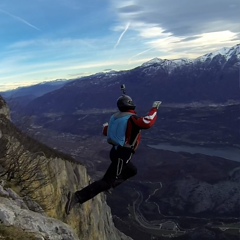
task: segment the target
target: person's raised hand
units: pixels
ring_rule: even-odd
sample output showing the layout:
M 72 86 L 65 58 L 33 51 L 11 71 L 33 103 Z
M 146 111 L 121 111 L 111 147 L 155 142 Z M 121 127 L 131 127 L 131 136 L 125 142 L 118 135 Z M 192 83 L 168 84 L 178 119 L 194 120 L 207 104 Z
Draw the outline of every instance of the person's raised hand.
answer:
M 152 106 L 153 108 L 157 108 L 158 109 L 162 102 L 160 101 L 154 101 Z

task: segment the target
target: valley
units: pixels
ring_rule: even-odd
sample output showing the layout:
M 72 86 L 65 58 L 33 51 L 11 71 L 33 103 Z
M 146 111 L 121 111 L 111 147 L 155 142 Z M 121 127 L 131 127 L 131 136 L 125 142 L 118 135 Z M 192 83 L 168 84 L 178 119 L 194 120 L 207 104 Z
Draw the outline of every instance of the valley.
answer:
M 240 215 L 237 211 L 239 204 L 240 189 L 239 185 L 240 177 L 240 162 L 231 160 L 232 152 L 226 150 L 235 148 L 238 152 L 239 135 L 237 131 L 239 124 L 239 104 L 222 107 L 183 108 L 163 107 L 160 111 L 157 125 L 148 131 L 143 131 L 143 142 L 132 162 L 138 167 L 138 175 L 116 189 L 111 194 L 107 194 L 107 201 L 111 208 L 116 226 L 122 231 L 134 239 L 142 240 L 159 239 L 168 239 L 178 235 L 177 239 L 198 239 L 193 236 L 204 236 L 200 239 L 225 239 L 236 240 L 239 233 L 239 227 Z M 101 133 L 101 124 L 106 121 L 112 111 L 105 113 L 93 111 L 58 117 L 53 115 L 33 117 L 29 126 L 17 124 L 35 138 L 58 150 L 69 154 L 87 167 L 89 173 L 94 180 L 100 178 L 109 164 L 108 153 L 111 147 Z M 218 154 L 212 155 L 199 151 L 205 149 L 214 151 L 215 147 L 221 150 Z M 192 149 L 198 150 L 192 153 Z

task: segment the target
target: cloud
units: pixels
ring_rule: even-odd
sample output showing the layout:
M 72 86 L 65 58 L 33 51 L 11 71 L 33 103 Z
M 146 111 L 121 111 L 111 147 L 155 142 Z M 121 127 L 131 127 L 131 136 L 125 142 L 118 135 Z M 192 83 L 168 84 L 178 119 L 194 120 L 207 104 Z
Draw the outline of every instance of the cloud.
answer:
M 114 47 L 114 49 L 119 45 L 124 35 L 127 31 L 130 25 L 130 23 L 127 23 L 127 24 L 124 30 L 121 34 L 117 42 Z
M 122 13 L 130 13 L 142 11 L 144 9 L 140 6 L 136 5 L 128 5 L 124 6 L 120 6 L 119 8 L 119 11 Z
M 37 29 L 35 30 L 41 31 L 39 28 L 33 25 L 24 19 L 10 13 L 1 9 L 0 8 L 0 12 L 1 12 L 17 20 L 18 21 L 19 21 L 31 27 L 32 28 Z
M 199 1 L 185 0 L 173 0 L 169 1 L 163 0 L 123 0 L 119 2 L 112 1 L 118 15 L 119 25 L 121 26 L 123 22 L 131 22 L 131 31 L 135 31 L 138 35 L 137 43 L 142 42 L 146 49 L 141 48 L 140 53 L 136 53 L 131 59 L 147 53 L 149 49 L 155 48 L 156 52 L 156 57 L 159 53 L 161 57 L 194 57 L 199 56 L 214 49 L 231 46 L 240 40 L 240 13 L 239 15 L 240 4 L 240 0 L 203 0 Z
M 130 2 L 128 0 L 122 1 L 123 7 L 116 6 L 119 14 L 119 18 L 133 22 L 143 22 L 146 24 L 156 25 L 165 30 L 165 32 L 171 33 L 176 36 L 184 36 L 208 32 L 228 30 L 233 31 L 240 31 L 240 13 L 239 15 L 240 4 L 240 0 L 204 0 L 200 1 L 184 0 L 173 0 L 169 1 L 161 0 L 158 1 L 152 0 L 147 1 L 143 0 L 134 0 Z M 216 23 L 223 22 L 220 26 L 217 24 L 213 24 L 209 25 L 209 23 Z M 144 12 L 139 10 L 144 9 Z
M 28 49 L 34 47 L 38 48 L 53 49 L 59 49 L 66 50 L 70 48 L 73 49 L 73 48 L 77 49 L 81 47 L 87 48 L 86 47 L 93 49 L 96 49 L 96 44 L 94 40 L 88 40 L 67 38 L 55 39 L 40 38 L 36 40 L 28 40 L 16 42 L 12 43 L 14 44 L 9 45 L 8 49 L 19 49 L 26 48 Z
M 170 58 L 170 56 L 177 58 L 181 57 L 192 58 L 196 58 L 196 55 L 200 56 L 208 52 L 211 52 L 219 49 L 223 47 L 230 47 L 239 42 L 239 40 L 233 41 L 235 34 L 229 31 L 223 31 L 219 32 L 205 33 L 197 35 L 191 39 L 186 43 L 184 38 L 170 37 L 170 39 L 160 39 L 162 40 L 157 39 L 151 42 L 151 45 L 158 49 L 162 49 L 162 54 L 164 54 L 166 58 Z
M 183 39 L 179 40 L 182 42 L 186 42 L 195 40 L 199 38 L 201 36 L 190 36 L 192 37 L 187 37 Z
M 130 62 L 135 58 L 148 52 L 152 50 L 153 49 L 155 48 L 150 48 L 148 49 L 147 49 L 133 56 L 129 59 L 129 63 Z

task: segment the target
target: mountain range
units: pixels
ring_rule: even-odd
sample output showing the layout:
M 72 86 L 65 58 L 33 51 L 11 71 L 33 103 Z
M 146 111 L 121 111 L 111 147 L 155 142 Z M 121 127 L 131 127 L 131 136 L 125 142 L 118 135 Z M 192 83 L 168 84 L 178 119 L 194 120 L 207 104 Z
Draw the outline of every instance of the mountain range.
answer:
M 104 73 L 99 73 L 73 80 L 69 82 L 59 81 L 57 85 L 48 83 L 37 85 L 33 87 L 16 90 L 13 94 L 8 93 L 5 98 L 10 99 L 16 106 L 16 99 L 18 104 L 27 105 L 25 113 L 30 114 L 36 114 L 42 111 L 47 112 L 67 112 L 72 113 L 76 111 L 90 109 L 96 109 L 115 108 L 116 99 L 121 95 L 120 88 L 121 83 L 126 85 L 127 92 L 134 100 L 138 107 L 143 109 L 149 106 L 154 100 L 161 100 L 165 104 L 188 103 L 196 102 L 215 103 L 225 103 L 232 100 L 235 101 L 240 101 L 240 79 L 239 75 L 240 63 L 240 44 L 229 48 L 225 48 L 215 52 L 204 55 L 193 60 L 185 59 L 170 60 L 155 58 L 133 69 L 125 71 L 112 71 Z M 33 93 L 31 98 L 28 97 Z
M 0 95 L 6 99 L 8 99 L 9 104 L 11 105 L 13 104 L 16 108 L 20 108 L 23 106 L 27 105 L 30 101 L 43 95 L 47 93 L 58 89 L 62 87 L 67 81 L 68 80 L 54 80 L 56 81 L 47 82 L 43 82 L 35 85 L 24 87 L 20 87 L 16 89 L 3 92 L 0 92 Z

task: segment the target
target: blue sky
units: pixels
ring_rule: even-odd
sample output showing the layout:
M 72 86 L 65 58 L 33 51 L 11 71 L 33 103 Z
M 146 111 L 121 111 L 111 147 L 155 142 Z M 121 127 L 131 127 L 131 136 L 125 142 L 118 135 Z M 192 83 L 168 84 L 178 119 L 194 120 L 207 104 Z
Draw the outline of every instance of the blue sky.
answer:
M 236 45 L 240 42 L 240 0 L 120 0 L 90 0 L 86 1 L 74 0 L 1 0 L 0 5 L 0 91 L 51 80 L 60 79 L 71 79 L 111 69 L 116 70 L 126 70 L 140 65 L 144 62 L 156 57 L 169 59 L 184 58 L 195 58 L 215 50 Z

